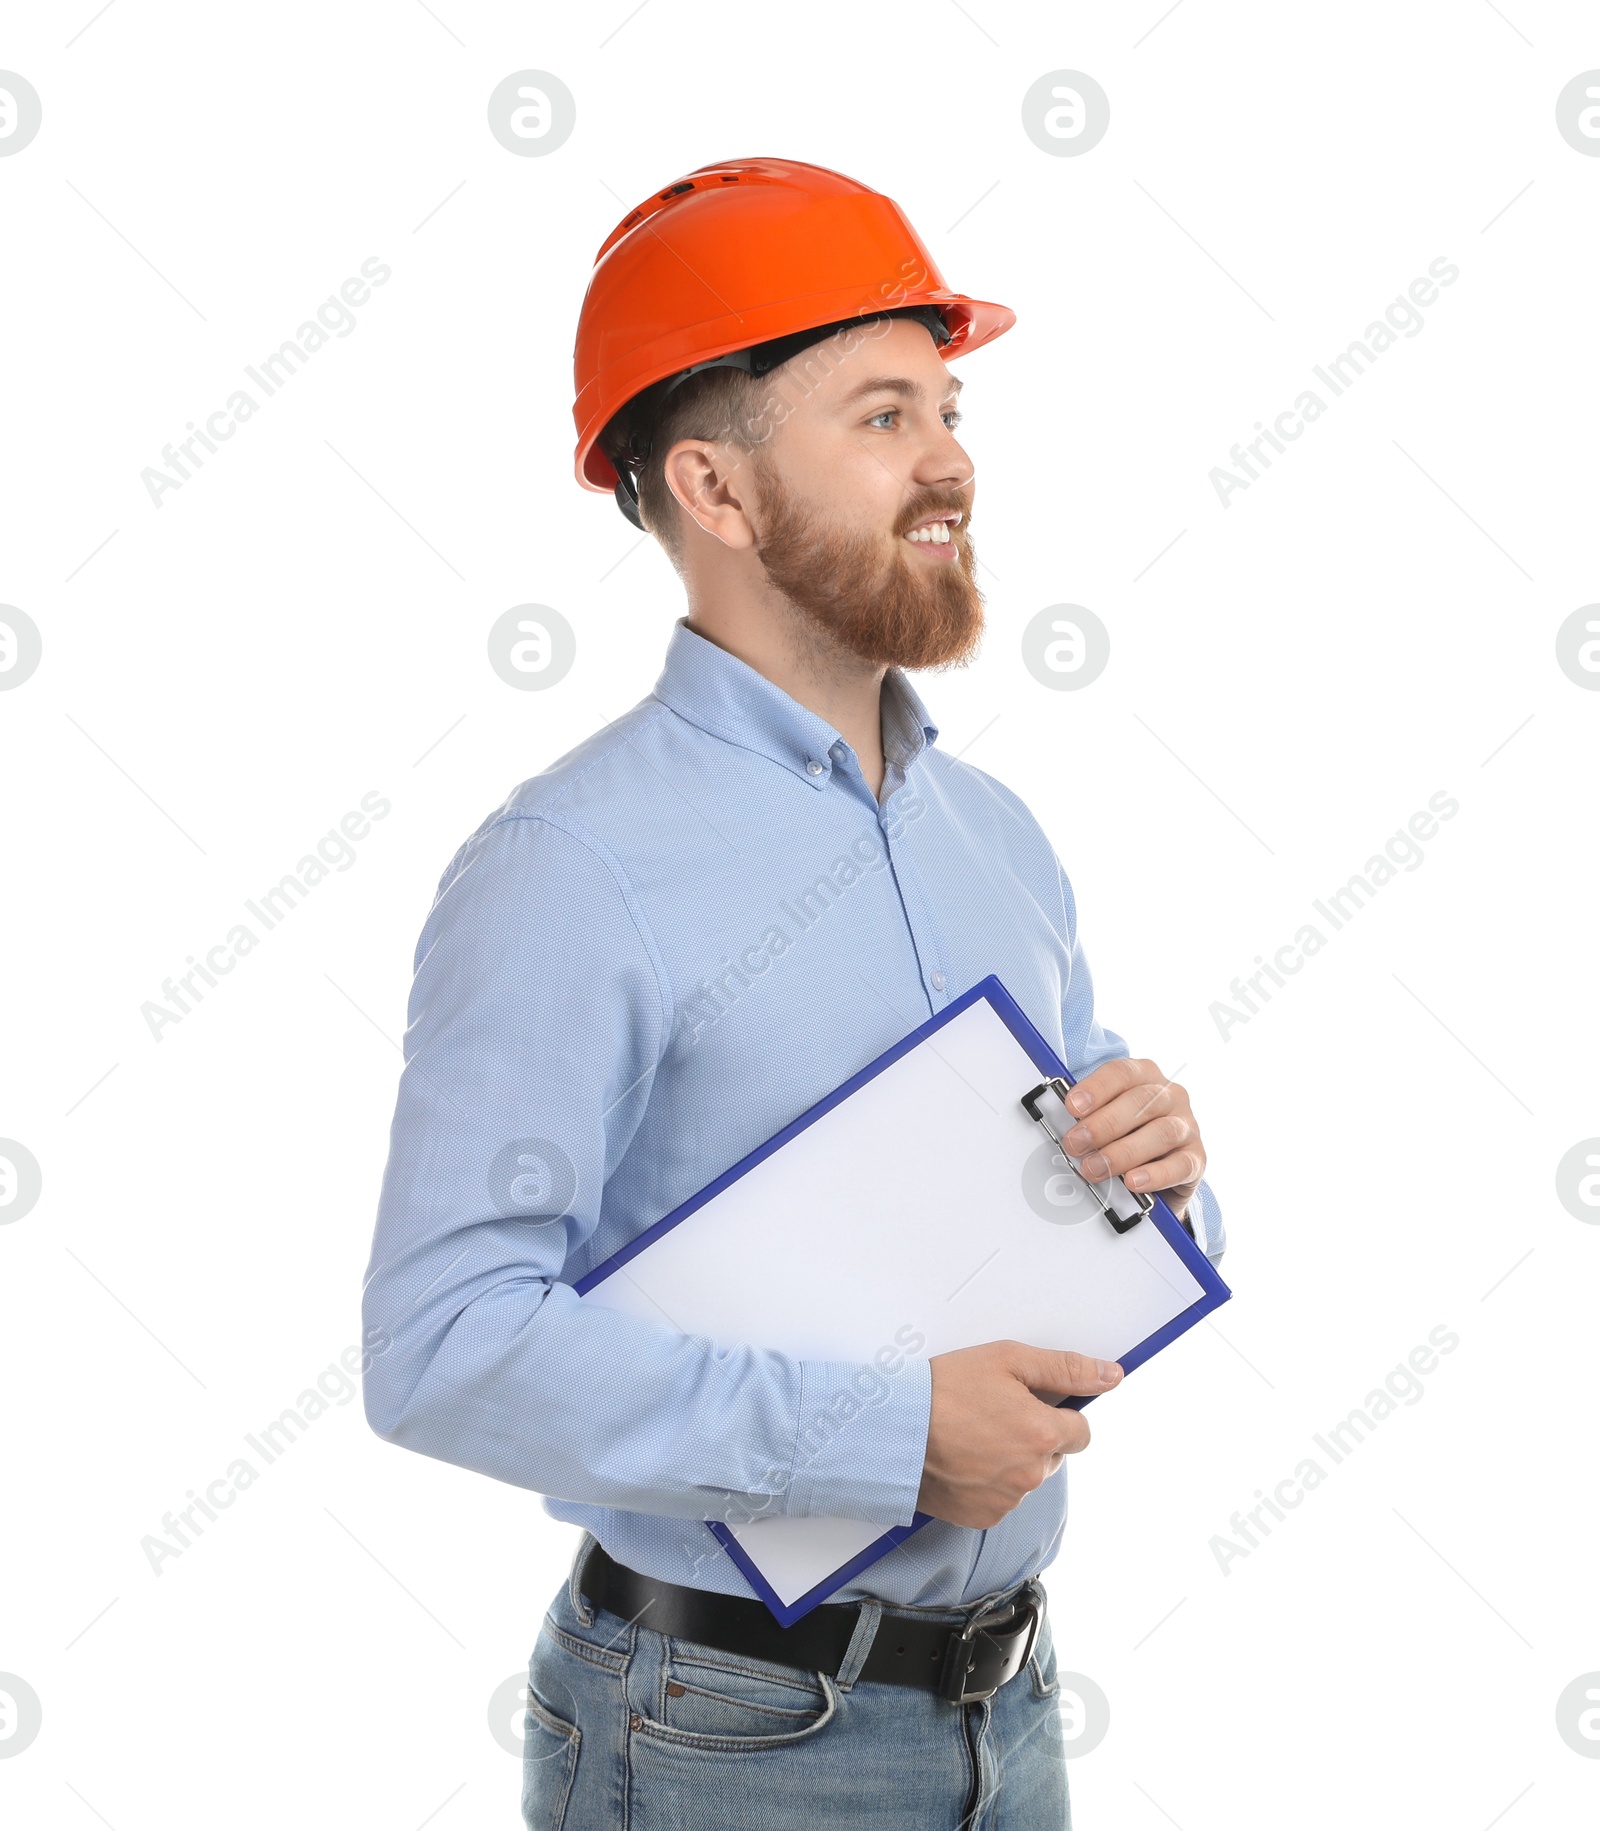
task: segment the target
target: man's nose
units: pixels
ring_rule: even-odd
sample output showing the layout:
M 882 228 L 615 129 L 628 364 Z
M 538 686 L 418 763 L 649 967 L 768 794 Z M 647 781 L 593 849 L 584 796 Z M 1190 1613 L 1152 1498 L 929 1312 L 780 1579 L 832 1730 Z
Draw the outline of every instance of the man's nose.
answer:
M 915 478 L 922 487 L 970 496 L 975 476 L 975 467 L 952 430 L 941 425 L 940 434 L 931 441 L 916 467 Z

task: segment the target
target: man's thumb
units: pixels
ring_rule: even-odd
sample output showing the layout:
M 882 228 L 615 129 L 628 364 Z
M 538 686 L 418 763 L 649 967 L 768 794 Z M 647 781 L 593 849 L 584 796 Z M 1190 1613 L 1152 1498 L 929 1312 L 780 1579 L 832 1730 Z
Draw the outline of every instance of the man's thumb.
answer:
M 1073 1351 L 1046 1349 L 1020 1344 L 1011 1369 L 1035 1394 L 1047 1393 L 1059 1397 L 1093 1395 L 1108 1390 L 1120 1381 L 1123 1372 L 1117 1362 L 1099 1359 Z

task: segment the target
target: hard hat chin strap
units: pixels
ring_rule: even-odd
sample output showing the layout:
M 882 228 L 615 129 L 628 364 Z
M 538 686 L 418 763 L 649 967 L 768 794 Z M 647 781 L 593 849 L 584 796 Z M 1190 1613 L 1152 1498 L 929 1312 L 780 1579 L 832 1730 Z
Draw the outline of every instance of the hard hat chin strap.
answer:
M 641 532 L 645 531 L 639 511 L 636 485 L 631 472 L 624 468 L 619 468 L 618 481 L 614 488 L 614 495 L 619 507 L 628 521 Z
M 910 317 L 923 324 L 941 347 L 952 334 L 939 307 L 927 305 L 860 315 L 805 329 L 693 364 L 657 383 L 656 407 L 692 375 L 717 367 L 739 368 L 759 378 L 813 344 L 877 318 Z M 633 430 L 615 465 L 619 478 L 613 492 L 620 509 L 633 526 L 642 531 L 636 475 L 651 454 L 651 435 Z

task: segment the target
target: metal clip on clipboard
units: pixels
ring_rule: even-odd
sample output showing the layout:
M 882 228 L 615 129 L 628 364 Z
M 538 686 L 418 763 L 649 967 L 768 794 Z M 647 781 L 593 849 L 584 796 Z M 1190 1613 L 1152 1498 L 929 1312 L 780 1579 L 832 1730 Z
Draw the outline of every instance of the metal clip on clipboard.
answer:
M 1114 1176 L 1097 1183 L 1089 1181 L 1067 1155 L 1060 1135 L 1051 1126 L 1039 1109 L 1039 1097 L 1047 1092 L 1054 1093 L 1070 1117 L 1071 1109 L 1065 1105 L 1070 1085 L 1060 1077 L 1052 1077 L 1022 1096 L 1020 1105 L 1045 1133 L 1070 1170 L 1088 1190 L 1113 1228 L 1121 1234 L 1128 1231 L 1152 1211 L 1152 1197 L 1129 1190 L 1119 1177 Z

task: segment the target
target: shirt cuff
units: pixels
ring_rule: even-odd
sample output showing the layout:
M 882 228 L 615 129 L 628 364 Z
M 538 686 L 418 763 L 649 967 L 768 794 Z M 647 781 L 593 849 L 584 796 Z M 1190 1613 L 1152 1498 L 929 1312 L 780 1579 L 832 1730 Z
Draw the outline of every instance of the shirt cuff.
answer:
M 924 1465 L 931 1408 L 931 1369 L 927 1359 L 894 1354 L 878 1363 L 802 1362 L 801 1407 L 794 1462 L 784 1510 L 787 1516 L 849 1518 L 893 1527 L 912 1523 Z
M 1226 1246 L 1219 1204 L 1214 1195 L 1202 1179 L 1190 1201 L 1187 1218 L 1187 1229 L 1214 1266 Z

